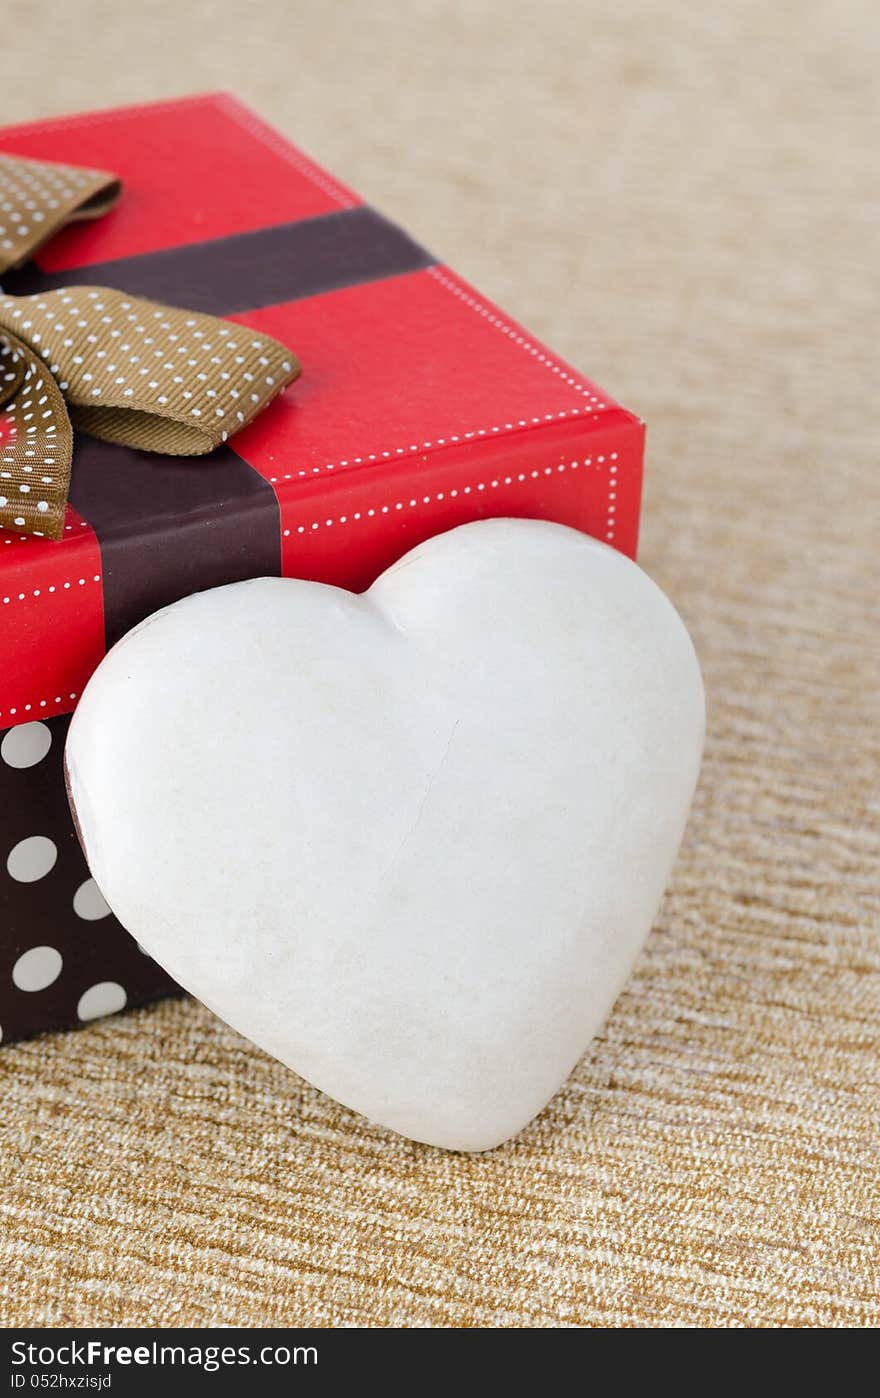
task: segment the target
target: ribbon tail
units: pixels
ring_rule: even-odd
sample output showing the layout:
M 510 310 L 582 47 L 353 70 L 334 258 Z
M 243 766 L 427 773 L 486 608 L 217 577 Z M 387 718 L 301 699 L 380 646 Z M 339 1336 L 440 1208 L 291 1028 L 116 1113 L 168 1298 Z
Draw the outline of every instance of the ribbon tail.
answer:
M 73 431 L 63 396 L 51 372 L 38 355 L 23 341 L 8 330 L 0 328 L 0 528 L 56 540 L 62 539 L 70 483 L 73 439 Z

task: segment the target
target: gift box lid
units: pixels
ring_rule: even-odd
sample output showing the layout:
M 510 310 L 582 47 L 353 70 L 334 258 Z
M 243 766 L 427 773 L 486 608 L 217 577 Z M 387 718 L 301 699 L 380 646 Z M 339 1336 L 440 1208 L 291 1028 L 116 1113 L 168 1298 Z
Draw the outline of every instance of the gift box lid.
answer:
M 209 457 L 161 457 L 78 435 L 64 537 L 59 543 L 0 530 L 0 729 L 69 711 L 109 645 L 150 612 L 199 589 L 259 575 L 301 576 L 361 589 L 395 558 L 432 533 L 486 514 L 538 515 L 582 527 L 635 556 L 644 428 L 636 417 L 547 349 L 422 247 L 228 94 L 213 94 L 19 125 L 0 130 L 0 152 L 115 171 L 123 179 L 123 198 L 105 218 L 64 228 L 27 266 L 4 278 L 4 291 L 15 295 L 74 285 L 102 285 L 221 316 L 290 344 L 304 372 L 256 421 Z

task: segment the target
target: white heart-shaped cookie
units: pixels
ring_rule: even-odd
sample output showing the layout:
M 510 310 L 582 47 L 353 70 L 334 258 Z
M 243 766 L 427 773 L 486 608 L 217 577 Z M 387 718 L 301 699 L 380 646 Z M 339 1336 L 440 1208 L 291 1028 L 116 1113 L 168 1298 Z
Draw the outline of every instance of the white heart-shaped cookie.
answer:
M 698 772 L 704 729 L 703 687 L 692 645 L 674 608 L 639 568 L 614 550 L 563 526 L 528 520 L 492 520 L 467 525 L 422 544 L 389 569 L 364 596 L 294 579 L 259 579 L 197 594 L 154 615 L 117 644 L 94 673 L 73 719 L 66 753 L 71 797 L 92 873 L 118 919 L 164 967 L 230 1024 L 339 1101 L 415 1139 L 463 1151 L 491 1148 L 521 1128 L 551 1098 L 608 1014 L 650 927 L 679 845 Z

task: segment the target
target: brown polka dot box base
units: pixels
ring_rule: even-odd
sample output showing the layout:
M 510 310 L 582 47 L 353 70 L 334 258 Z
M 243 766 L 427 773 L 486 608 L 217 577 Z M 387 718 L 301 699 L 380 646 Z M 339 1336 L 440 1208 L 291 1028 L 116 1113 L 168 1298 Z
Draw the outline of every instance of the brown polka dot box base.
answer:
M 144 953 L 113 917 L 88 871 L 74 829 L 65 793 L 62 763 L 69 716 L 26 723 L 0 733 L 0 846 L 4 860 L 0 869 L 0 1029 L 4 1043 L 47 1029 L 74 1027 L 101 1016 L 153 999 L 175 989 L 169 977 Z
M 0 130 L 0 341 L 0 580 L 0 1022 L 4 1043 L 49 1028 L 72 1027 L 177 989 L 111 916 L 84 863 L 67 804 L 61 766 L 67 723 L 89 678 L 111 645 L 152 612 L 201 590 L 254 577 L 299 577 L 362 591 L 417 543 L 464 523 L 497 516 L 547 519 L 574 527 L 636 556 L 645 429 L 637 418 L 476 291 L 445 264 L 231 96 L 216 94 L 47 120 Z M 65 211 L 75 220 L 47 235 L 46 227 Z M 72 181 L 58 167 L 86 172 Z

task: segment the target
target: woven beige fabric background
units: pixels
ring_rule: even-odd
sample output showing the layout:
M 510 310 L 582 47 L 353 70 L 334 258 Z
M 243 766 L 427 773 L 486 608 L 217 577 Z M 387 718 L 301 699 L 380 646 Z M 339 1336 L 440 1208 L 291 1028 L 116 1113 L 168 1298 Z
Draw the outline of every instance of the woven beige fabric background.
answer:
M 710 722 L 704 771 L 684 850 L 646 950 L 603 1035 L 591 1046 L 564 1091 L 518 1140 L 486 1157 L 457 1157 L 402 1141 L 329 1102 L 193 1004 L 175 1003 L 0 1052 L 0 1316 L 7 1324 L 872 1325 L 880 1320 L 878 1221 L 880 1114 L 880 612 L 878 608 L 877 290 L 880 22 L 872 0 L 745 0 L 725 5 L 476 0 L 347 6 L 268 0 L 249 6 L 16 3 L 5 26 L 4 117 L 13 118 L 220 86 L 233 87 L 648 420 L 650 440 L 641 560 L 682 608 L 705 666 Z

